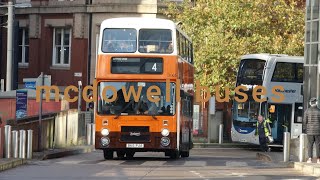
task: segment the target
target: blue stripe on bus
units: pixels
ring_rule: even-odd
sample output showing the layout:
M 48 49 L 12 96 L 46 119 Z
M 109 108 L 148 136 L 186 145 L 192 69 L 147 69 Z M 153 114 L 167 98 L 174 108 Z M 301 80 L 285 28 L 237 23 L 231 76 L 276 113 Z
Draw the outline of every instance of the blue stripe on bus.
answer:
M 254 131 L 255 129 L 255 127 L 246 127 L 234 126 L 235 130 L 241 134 L 248 134 Z

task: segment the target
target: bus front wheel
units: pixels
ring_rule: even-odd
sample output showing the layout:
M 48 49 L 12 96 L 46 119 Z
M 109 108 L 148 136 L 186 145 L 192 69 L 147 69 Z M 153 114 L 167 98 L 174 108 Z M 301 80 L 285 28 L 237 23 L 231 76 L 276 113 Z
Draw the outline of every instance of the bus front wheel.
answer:
M 108 149 L 103 149 L 104 159 L 106 160 L 113 159 L 113 151 L 107 150 Z
M 170 158 L 173 159 L 178 159 L 180 156 L 180 154 L 178 150 L 173 150 L 170 154 Z
M 181 157 L 189 157 L 189 151 L 182 151 L 181 153 Z

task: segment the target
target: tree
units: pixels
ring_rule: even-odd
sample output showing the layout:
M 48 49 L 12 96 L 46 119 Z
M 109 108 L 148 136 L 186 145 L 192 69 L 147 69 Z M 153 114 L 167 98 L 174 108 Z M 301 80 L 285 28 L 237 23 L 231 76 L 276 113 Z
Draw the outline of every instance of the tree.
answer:
M 304 8 L 294 0 L 197 0 L 195 4 L 185 1 L 181 4 L 173 3 L 169 3 L 167 8 L 163 13 L 175 22 L 182 21 L 181 28 L 189 35 L 193 42 L 196 72 L 196 78 L 200 80 L 202 85 L 213 87 L 219 84 L 223 90 L 226 86 L 234 89 L 237 69 L 241 55 L 256 53 L 286 54 L 291 55 L 303 55 L 304 31 Z

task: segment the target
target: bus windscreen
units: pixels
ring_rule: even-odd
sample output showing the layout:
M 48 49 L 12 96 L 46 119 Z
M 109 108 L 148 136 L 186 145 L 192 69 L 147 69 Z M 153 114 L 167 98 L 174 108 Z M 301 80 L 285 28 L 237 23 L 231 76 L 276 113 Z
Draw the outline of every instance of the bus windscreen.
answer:
M 245 59 L 241 61 L 240 64 L 237 80 L 237 86 L 242 84 L 253 85 L 262 85 L 262 78 L 265 62 L 266 61 L 262 60 Z
M 124 81 L 122 82 L 103 82 L 99 83 L 98 88 L 99 93 L 98 104 L 98 110 L 97 108 L 99 114 L 108 115 L 164 115 L 162 116 L 168 115 L 170 116 L 175 114 L 174 106 L 175 102 L 175 93 L 174 83 L 170 83 L 170 91 L 173 93 L 166 94 L 166 82 L 132 82 Z M 153 95 L 148 97 L 148 89 L 157 87 L 159 91 L 159 95 Z M 137 95 L 138 99 L 137 100 L 133 94 Z M 154 99 L 155 103 L 151 101 L 150 98 Z M 111 90 L 114 88 L 115 92 Z M 112 89 L 108 87 L 113 87 Z M 169 100 L 167 103 L 167 98 Z

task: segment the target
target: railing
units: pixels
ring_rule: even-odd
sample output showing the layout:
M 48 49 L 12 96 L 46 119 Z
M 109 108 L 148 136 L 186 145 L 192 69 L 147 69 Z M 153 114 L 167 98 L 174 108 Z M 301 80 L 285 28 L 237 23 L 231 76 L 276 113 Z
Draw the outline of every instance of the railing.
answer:
M 34 151 L 38 151 L 50 149 L 73 147 L 71 146 L 87 145 L 87 135 L 86 128 L 87 124 L 92 122 L 92 116 L 90 112 L 80 112 L 79 114 L 77 110 L 69 110 L 57 113 L 53 113 L 44 115 L 41 122 L 41 135 L 39 135 L 39 118 L 36 116 L 23 119 L 15 120 L 11 120 L 7 121 L 7 135 L 8 136 L 6 143 L 1 143 L 0 149 L 4 149 L 5 147 L 9 147 L 6 157 L 12 157 L 12 155 L 17 155 L 11 147 L 16 147 L 17 141 L 17 137 L 20 145 L 27 149 L 27 157 L 32 156 L 32 152 L 28 151 L 30 149 Z M 28 136 L 25 136 L 25 130 L 29 130 L 28 132 Z M 21 151 L 23 158 L 26 153 Z M 3 148 L 2 144 L 10 144 L 4 147 Z M 26 140 L 31 143 L 24 144 Z M 17 133 L 20 132 L 18 137 Z M 14 136 L 16 138 L 11 138 Z

